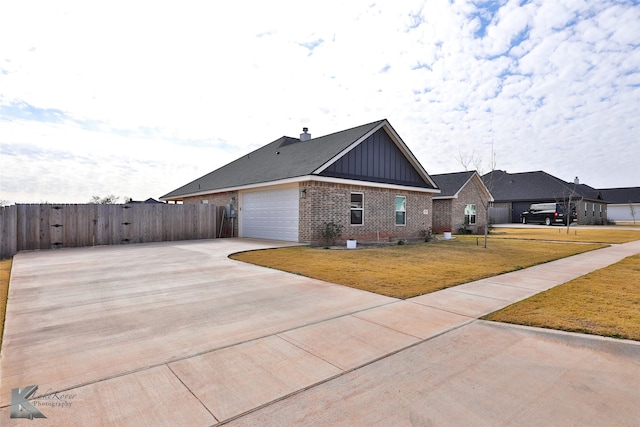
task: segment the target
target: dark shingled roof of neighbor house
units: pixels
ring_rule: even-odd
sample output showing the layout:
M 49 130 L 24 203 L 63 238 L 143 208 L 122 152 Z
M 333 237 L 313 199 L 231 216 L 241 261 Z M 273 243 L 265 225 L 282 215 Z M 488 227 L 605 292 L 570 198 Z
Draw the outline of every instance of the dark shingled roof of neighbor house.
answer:
M 602 197 L 599 191 L 585 184 L 577 184 L 566 182 L 547 173 L 542 171 L 537 171 L 511 174 L 501 170 L 498 170 L 485 174 L 482 178 L 485 184 L 494 197 L 495 201 L 534 201 L 559 200 L 570 196 L 592 200 L 601 200 Z
M 602 193 L 604 200 L 610 203 L 617 204 L 640 203 L 640 187 L 628 187 L 624 188 L 614 188 L 602 189 L 598 190 Z
M 475 171 L 465 171 L 463 172 L 430 175 L 442 192 L 433 199 L 440 199 L 454 197 L 475 173 Z
M 284 136 L 260 148 L 161 197 L 161 199 L 170 199 L 192 194 L 269 182 L 310 175 L 319 168 L 377 127 L 384 123 L 391 129 L 390 124 L 384 119 L 331 134 L 303 141 L 299 139 Z

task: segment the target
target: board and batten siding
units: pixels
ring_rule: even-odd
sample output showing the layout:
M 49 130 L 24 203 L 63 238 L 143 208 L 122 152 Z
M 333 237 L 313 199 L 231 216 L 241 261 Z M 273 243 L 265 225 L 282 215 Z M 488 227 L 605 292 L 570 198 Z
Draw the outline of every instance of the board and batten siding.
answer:
M 433 187 L 423 179 L 385 131 L 380 129 L 334 163 L 321 173 L 322 176 L 362 180 L 376 182 L 427 188 Z

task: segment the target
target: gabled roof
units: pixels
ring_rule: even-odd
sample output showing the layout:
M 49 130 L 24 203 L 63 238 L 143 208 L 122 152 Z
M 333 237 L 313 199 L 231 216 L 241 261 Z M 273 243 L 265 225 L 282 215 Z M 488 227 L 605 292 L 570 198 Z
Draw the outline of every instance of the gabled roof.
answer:
M 441 191 L 440 195 L 434 196 L 434 200 L 439 199 L 446 199 L 457 198 L 460 191 L 475 177 L 477 177 L 478 182 L 482 189 L 482 190 L 486 192 L 492 201 L 491 194 L 476 171 L 465 171 L 463 172 L 431 175 L 432 179 L 434 180 Z
M 173 191 L 161 197 L 160 200 L 179 200 L 184 197 L 215 192 L 227 191 L 270 183 L 276 184 L 284 181 L 313 175 L 317 176 L 376 131 L 384 129 L 423 179 L 427 188 L 437 191 L 437 187 L 427 173 L 393 129 L 386 119 L 304 141 L 299 139 L 284 136 L 244 156 Z
M 625 188 L 615 188 L 603 189 L 599 190 L 602 194 L 604 200 L 610 203 L 615 204 L 619 204 L 640 203 L 640 187 L 627 187 Z
M 132 200 L 132 199 L 127 202 L 127 204 L 164 204 L 162 203 L 164 202 L 158 201 L 152 198 L 149 198 L 143 201 L 136 201 Z
M 545 172 L 541 171 L 518 173 L 511 174 L 501 170 L 497 170 L 486 174 L 481 178 L 497 202 L 516 201 L 544 201 L 561 200 L 570 197 L 591 200 L 602 200 L 602 196 L 599 191 L 587 185 L 581 184 L 568 183 Z

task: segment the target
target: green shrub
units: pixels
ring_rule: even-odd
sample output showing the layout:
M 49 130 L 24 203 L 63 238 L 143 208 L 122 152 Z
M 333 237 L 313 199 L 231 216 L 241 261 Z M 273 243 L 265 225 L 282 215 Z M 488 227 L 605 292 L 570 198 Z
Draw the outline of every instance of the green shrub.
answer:
M 322 239 L 326 244 L 331 245 L 335 245 L 335 241 L 342 236 L 342 225 L 334 223 L 333 221 L 330 222 L 325 222 L 321 233 Z

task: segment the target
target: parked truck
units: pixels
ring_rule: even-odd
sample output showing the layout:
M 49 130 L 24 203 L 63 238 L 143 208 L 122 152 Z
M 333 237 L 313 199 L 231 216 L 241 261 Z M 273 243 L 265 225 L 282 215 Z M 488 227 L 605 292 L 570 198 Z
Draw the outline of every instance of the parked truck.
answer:
M 567 209 L 567 204 L 557 203 L 537 203 L 535 204 L 531 204 L 529 210 L 522 213 L 520 217 L 522 223 L 537 223 L 544 224 L 548 226 L 558 223 L 566 225 L 568 220 L 572 223 L 577 221 L 577 213 L 574 203 L 570 204 L 570 209 Z M 566 214 L 568 210 L 570 214 Z

